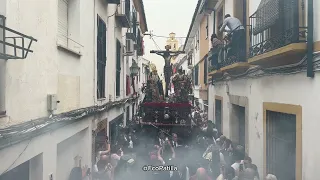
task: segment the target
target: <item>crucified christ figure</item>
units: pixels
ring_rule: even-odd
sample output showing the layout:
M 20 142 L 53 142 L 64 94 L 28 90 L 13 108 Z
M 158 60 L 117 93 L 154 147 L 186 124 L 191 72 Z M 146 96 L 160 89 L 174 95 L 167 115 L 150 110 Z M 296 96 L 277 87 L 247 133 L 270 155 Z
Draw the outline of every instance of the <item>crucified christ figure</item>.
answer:
M 186 53 L 183 51 L 170 51 L 170 45 L 166 45 L 168 46 L 165 46 L 166 51 L 161 51 L 151 50 L 150 53 L 154 53 L 158 55 L 163 57 L 165 61 L 164 69 L 164 73 L 166 85 L 165 97 L 168 97 L 168 92 L 170 88 L 170 79 L 172 75 L 172 65 L 170 61 L 172 57 L 178 56 L 180 54 Z

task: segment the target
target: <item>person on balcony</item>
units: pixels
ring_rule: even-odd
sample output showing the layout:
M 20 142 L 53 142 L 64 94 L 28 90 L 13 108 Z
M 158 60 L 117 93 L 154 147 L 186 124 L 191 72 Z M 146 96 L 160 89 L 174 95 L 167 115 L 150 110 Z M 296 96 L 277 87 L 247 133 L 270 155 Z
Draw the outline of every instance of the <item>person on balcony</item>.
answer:
M 218 70 L 220 69 L 219 64 L 220 64 L 219 60 L 218 56 L 219 57 L 220 52 L 223 47 L 223 42 L 219 39 L 218 38 L 216 34 L 212 34 L 211 39 L 211 50 L 212 54 L 211 65 L 214 69 Z
M 231 44 L 232 48 L 231 52 L 232 56 L 242 56 L 244 51 L 243 52 L 245 45 L 245 30 L 240 20 L 234 17 L 230 17 L 232 16 L 229 14 L 226 15 L 222 25 L 220 29 L 220 32 L 228 32 L 232 34 Z M 227 27 L 228 29 L 225 28 Z

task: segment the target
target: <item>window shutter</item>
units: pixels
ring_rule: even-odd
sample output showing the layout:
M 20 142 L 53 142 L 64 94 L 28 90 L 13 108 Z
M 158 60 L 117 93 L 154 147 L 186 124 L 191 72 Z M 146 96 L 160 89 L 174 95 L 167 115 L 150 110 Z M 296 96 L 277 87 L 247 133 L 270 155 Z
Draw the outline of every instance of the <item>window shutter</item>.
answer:
M 195 85 L 198 85 L 199 75 L 198 73 L 199 69 L 198 70 L 199 66 L 197 65 L 196 64 L 195 71 Z
M 205 57 L 204 62 L 204 84 L 207 84 L 207 80 L 208 68 L 207 62 L 207 60 L 208 62 L 207 57 Z
M 121 79 L 120 81 L 121 69 L 121 42 L 120 44 L 119 40 L 117 40 L 116 49 L 116 56 L 117 54 L 116 59 L 116 96 L 120 96 L 120 85 Z
M 68 46 L 68 0 L 58 0 L 58 39 L 60 44 L 66 47 Z

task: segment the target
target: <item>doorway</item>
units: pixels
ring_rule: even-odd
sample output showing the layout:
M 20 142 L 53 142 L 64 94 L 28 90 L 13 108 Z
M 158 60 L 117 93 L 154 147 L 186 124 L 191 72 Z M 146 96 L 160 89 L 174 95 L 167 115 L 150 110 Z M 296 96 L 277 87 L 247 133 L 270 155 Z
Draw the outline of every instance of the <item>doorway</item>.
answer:
M 245 117 L 246 119 L 245 112 L 245 107 L 233 104 L 232 105 L 232 110 L 230 122 L 232 139 L 231 140 L 237 143 L 245 148 L 246 141 L 246 130 Z
M 124 115 L 122 114 L 121 114 L 109 123 L 110 126 L 109 131 L 109 138 L 111 142 L 111 144 L 116 144 L 116 142 L 120 134 L 120 130 L 122 129 L 121 125 L 122 127 L 124 119 Z
M 266 110 L 266 167 L 267 173 L 271 173 L 277 176 L 278 179 L 282 179 L 287 180 L 296 179 L 296 115 Z
M 215 110 L 214 108 L 215 116 L 215 124 L 218 131 L 218 132 L 223 134 L 222 129 L 222 101 L 218 99 L 215 99 Z
M 0 176 L 0 180 L 29 180 L 29 167 L 30 161 L 27 161 L 23 163 L 9 171 Z

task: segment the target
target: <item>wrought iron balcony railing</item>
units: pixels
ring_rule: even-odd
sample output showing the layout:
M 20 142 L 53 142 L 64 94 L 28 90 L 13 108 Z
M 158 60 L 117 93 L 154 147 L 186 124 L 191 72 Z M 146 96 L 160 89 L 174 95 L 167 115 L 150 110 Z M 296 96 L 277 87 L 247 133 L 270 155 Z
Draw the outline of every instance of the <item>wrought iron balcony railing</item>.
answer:
M 215 70 L 217 70 L 226 66 L 231 65 L 238 62 L 246 62 L 246 45 L 245 47 L 246 38 L 245 40 L 246 35 L 245 30 L 243 26 L 239 26 L 234 30 L 228 33 L 223 40 L 223 44 L 217 46 L 212 48 L 211 49 L 208 54 L 208 59 L 210 62 L 209 68 L 209 72 Z
M 27 58 L 28 54 L 29 53 L 33 53 L 33 50 L 31 50 L 31 46 L 33 42 L 37 42 L 38 41 L 34 38 L 30 36 L 21 33 L 6 26 L 6 17 L 2 15 L 0 15 L 0 59 L 6 59 L 4 60 L 13 59 L 23 59 Z
M 300 17 L 304 11 L 304 6 L 301 4 L 299 4 L 299 0 L 276 0 L 270 1 L 260 5 L 255 13 L 249 17 L 250 29 L 250 46 L 249 50 L 248 57 L 249 58 L 266 53 L 271 51 L 288 45 L 294 43 L 306 42 L 307 31 L 307 27 L 302 27 L 298 24 L 304 24 L 302 19 L 304 19 Z

